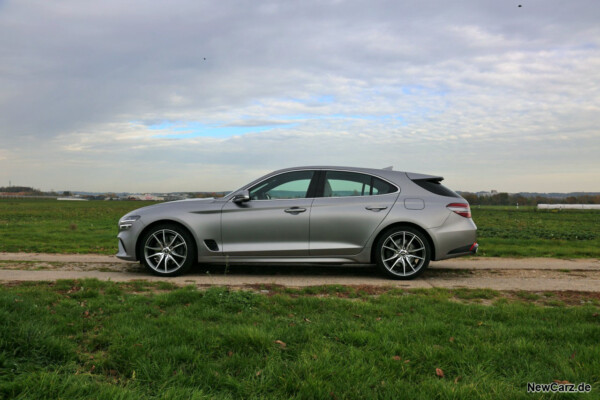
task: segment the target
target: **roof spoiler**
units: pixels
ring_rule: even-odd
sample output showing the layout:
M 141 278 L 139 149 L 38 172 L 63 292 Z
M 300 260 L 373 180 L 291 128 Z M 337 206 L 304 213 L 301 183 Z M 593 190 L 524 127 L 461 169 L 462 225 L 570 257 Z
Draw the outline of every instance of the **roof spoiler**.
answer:
M 416 173 L 406 172 L 407 177 L 412 180 L 426 180 L 440 182 L 444 179 L 443 177 Z

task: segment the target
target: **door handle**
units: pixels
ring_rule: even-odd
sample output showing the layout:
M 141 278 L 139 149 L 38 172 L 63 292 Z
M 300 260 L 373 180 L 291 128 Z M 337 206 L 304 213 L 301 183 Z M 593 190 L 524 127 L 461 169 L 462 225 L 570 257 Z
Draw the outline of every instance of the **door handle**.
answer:
M 378 212 L 382 210 L 384 210 L 388 208 L 387 206 L 379 207 L 372 207 L 368 206 L 370 207 L 365 207 L 366 210 L 375 211 L 373 212 Z
M 297 207 L 294 207 L 283 210 L 286 211 L 284 212 L 295 215 L 306 211 L 306 208 Z

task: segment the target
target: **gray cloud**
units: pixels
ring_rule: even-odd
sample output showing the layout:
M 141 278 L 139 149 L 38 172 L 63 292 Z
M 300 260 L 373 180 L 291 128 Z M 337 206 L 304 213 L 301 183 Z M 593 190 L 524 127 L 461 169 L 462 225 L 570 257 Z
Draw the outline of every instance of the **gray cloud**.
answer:
M 0 180 L 49 188 L 104 190 L 218 190 L 232 188 L 270 169 L 293 165 L 323 163 L 382 167 L 393 164 L 398 168 L 445 174 L 457 189 L 484 189 L 492 185 L 501 190 L 600 190 L 597 186 L 600 112 L 600 9 L 594 1 L 531 1 L 518 8 L 516 2 L 474 1 L 453 2 L 340 1 L 266 2 L 256 5 L 241 1 L 105 2 L 5 2 L 0 4 L 0 157 Z M 241 134 L 217 135 L 213 133 L 179 136 L 147 128 L 168 121 L 250 129 Z

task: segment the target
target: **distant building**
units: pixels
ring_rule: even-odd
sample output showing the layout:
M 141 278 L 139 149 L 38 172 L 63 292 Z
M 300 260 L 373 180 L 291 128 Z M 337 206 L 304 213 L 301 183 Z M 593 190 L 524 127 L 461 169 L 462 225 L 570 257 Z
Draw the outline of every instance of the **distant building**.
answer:
M 490 191 L 484 191 L 476 192 L 475 194 L 480 197 L 490 197 L 499 193 L 498 192 L 497 190 L 492 190 Z
M 133 194 L 128 196 L 128 199 L 131 200 L 154 201 L 163 201 L 164 199 L 163 197 L 150 194 Z
M 539 209 L 596 209 L 600 210 L 600 204 L 538 204 L 537 207 Z
M 79 197 L 58 197 L 57 200 L 62 201 L 88 201 L 88 199 Z
M 165 194 L 167 195 L 162 196 L 165 201 L 170 201 L 183 200 L 188 198 L 188 196 L 184 195 L 177 195 Z

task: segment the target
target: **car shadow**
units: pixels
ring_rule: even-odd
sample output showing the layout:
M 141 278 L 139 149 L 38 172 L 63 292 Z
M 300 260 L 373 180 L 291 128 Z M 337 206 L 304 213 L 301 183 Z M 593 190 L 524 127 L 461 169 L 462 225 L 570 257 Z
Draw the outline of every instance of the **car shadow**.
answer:
M 310 264 L 290 265 L 281 264 L 265 265 L 247 264 L 231 265 L 227 266 L 223 265 L 211 265 L 201 264 L 194 266 L 188 274 L 193 275 L 205 274 L 212 275 L 230 275 L 234 276 L 238 275 L 273 276 L 334 276 L 336 277 L 349 276 L 355 277 L 360 276 L 376 277 L 380 275 L 374 265 L 314 265 Z

